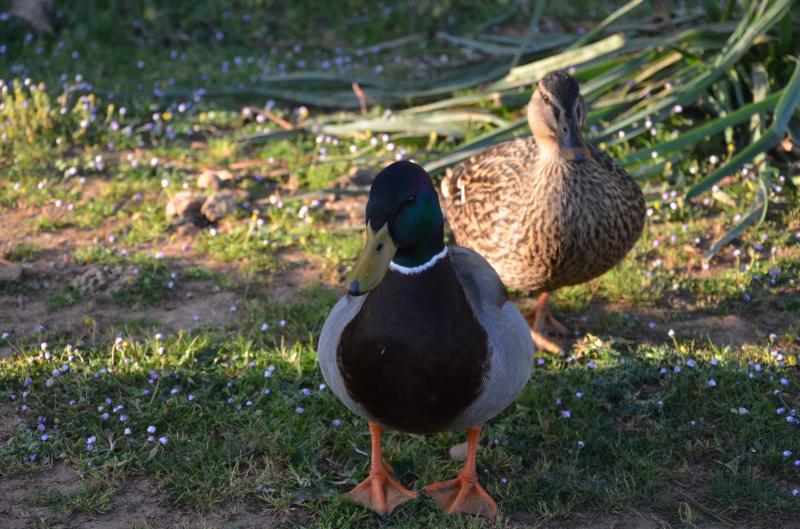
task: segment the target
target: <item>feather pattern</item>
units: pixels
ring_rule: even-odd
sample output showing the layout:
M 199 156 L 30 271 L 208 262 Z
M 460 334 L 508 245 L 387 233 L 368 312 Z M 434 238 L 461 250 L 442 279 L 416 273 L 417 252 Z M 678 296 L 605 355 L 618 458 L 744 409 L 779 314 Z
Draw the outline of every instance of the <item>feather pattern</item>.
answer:
M 502 281 L 488 262 L 475 252 L 466 248 L 450 247 L 445 264 L 452 267 L 463 294 L 458 294 L 464 299 L 487 338 L 488 359 L 484 375 L 475 397 L 458 416 L 433 427 L 429 423 L 417 430 L 421 432 L 452 430 L 480 425 L 504 410 L 524 388 L 532 370 L 534 349 L 527 323 L 514 305 L 509 302 Z M 359 297 L 345 296 L 335 305 L 324 325 L 318 345 L 319 362 L 323 375 L 331 390 L 351 411 L 370 421 L 385 424 L 390 421 L 374 415 L 348 391 L 346 380 L 342 372 L 341 355 L 342 337 L 346 329 L 359 315 L 371 293 Z M 424 311 L 424 307 L 409 307 L 401 303 L 392 307 L 383 307 L 384 310 L 408 314 L 409 310 Z M 446 344 L 442 344 L 441 352 L 434 347 L 428 351 L 431 366 L 437 365 L 436 354 L 448 355 Z M 404 373 L 398 373 L 396 377 L 380 380 L 387 391 L 392 392 L 391 385 L 400 383 Z M 415 425 L 405 424 L 405 431 L 417 431 Z M 409 328 L 402 331 L 413 337 L 416 329 Z M 414 282 L 414 276 L 404 276 L 403 281 Z M 416 365 L 407 367 L 413 372 L 420 366 Z M 431 314 L 430 318 L 442 317 L 442 314 Z M 434 273 L 429 269 L 421 274 Z M 419 417 L 426 415 L 420 411 Z
M 645 203 L 640 189 L 627 172 L 601 150 L 590 146 L 591 155 L 587 160 L 574 161 L 555 156 L 543 157 L 534 139 L 530 137 L 501 143 L 476 155 L 447 173 L 440 185 L 448 221 L 458 243 L 482 254 L 495 268 L 506 285 L 530 293 L 546 292 L 565 286 L 586 282 L 606 272 L 623 258 L 639 238 L 644 224 Z

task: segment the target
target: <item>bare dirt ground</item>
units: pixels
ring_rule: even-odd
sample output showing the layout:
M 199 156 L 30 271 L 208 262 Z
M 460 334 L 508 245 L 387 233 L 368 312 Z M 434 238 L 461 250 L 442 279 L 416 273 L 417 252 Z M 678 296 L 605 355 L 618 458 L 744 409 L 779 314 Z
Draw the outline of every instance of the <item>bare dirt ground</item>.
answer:
M 179 527 L 185 528 L 244 529 L 269 529 L 278 526 L 275 517 L 256 505 L 234 505 L 222 510 L 222 514 L 206 515 L 164 507 L 162 497 L 153 481 L 146 478 L 129 480 L 119 487 L 110 497 L 108 511 L 99 513 L 67 512 L 39 505 L 31 501 L 31 495 L 39 491 L 69 495 L 81 489 L 82 479 L 75 470 L 59 462 L 50 469 L 30 475 L 0 478 L 0 517 L 3 529 L 24 529 L 37 526 L 54 527 L 65 529 L 129 529 L 138 525 L 155 529 Z

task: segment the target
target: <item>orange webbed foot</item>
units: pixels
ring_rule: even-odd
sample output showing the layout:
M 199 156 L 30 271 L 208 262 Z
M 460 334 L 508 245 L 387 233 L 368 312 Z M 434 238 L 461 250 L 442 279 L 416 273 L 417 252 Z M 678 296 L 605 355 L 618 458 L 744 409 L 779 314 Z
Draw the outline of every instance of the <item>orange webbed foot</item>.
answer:
M 397 480 L 390 476 L 385 467 L 381 470 L 371 472 L 368 477 L 348 493 L 349 497 L 357 503 L 373 510 L 382 516 L 387 517 L 397 506 L 417 497 L 417 494 L 403 487 Z
M 370 422 L 369 426 L 372 440 L 370 471 L 368 477 L 349 492 L 346 496 L 357 503 L 373 510 L 385 518 L 398 506 L 417 497 L 417 494 L 407 489 L 391 476 L 392 469 L 381 456 L 381 448 L 382 428 L 376 424 Z
M 539 297 L 526 317 L 531 330 L 532 338 L 538 349 L 545 350 L 555 354 L 559 354 L 563 352 L 565 348 L 560 342 L 569 336 L 569 329 L 559 322 L 549 311 L 547 307 L 547 301 L 550 294 L 544 293 Z
M 447 514 L 467 513 L 492 518 L 496 516 L 498 510 L 496 502 L 478 482 L 476 476 L 460 476 L 454 479 L 435 483 L 424 488 L 421 493 L 432 498 L 443 511 Z
M 484 488 L 478 483 L 476 469 L 476 455 L 481 427 L 474 427 L 467 430 L 467 453 L 464 466 L 455 479 L 435 483 L 423 488 L 421 494 L 431 497 L 446 514 L 468 513 L 491 518 L 495 517 L 498 511 L 497 504 Z

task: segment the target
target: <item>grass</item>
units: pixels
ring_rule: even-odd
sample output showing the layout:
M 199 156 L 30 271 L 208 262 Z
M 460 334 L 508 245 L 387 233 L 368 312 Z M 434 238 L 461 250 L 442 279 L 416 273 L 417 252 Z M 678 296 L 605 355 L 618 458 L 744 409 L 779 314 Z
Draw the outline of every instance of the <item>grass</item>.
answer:
M 3 453 L 4 474 L 19 472 L 30 453 L 40 461 L 63 458 L 85 469 L 87 484 L 108 475 L 153 474 L 167 501 L 203 510 L 255 497 L 286 519 L 299 504 L 310 512 L 304 527 L 339 527 L 371 518 L 359 508 L 336 503 L 338 493 L 360 480 L 367 462 L 365 429 L 324 388 L 316 363 L 313 334 L 324 318 L 331 294 L 306 296 L 308 303 L 264 313 L 255 308 L 249 314 L 272 322 L 271 331 L 241 331 L 225 342 L 210 332 L 189 336 L 122 338 L 110 349 L 29 350 L 4 366 L 7 391 L 25 403 L 33 430 L 21 433 Z M 681 516 L 674 503 L 677 490 L 690 487 L 699 500 L 730 515 L 758 516 L 797 512 L 790 485 L 796 482 L 797 425 L 786 421 L 797 413 L 796 358 L 778 343 L 746 352 L 678 340 L 659 346 L 588 337 L 578 344 L 567 362 L 542 357 L 532 380 L 518 402 L 485 429 L 481 454 L 482 480 L 503 505 L 502 527 L 514 513 L 527 512 L 542 518 L 567 518 L 586 511 L 623 512 L 632 505 L 675 519 Z M 455 473 L 459 465 L 446 457 L 447 450 L 461 435 L 414 436 L 389 434 L 385 453 L 402 481 L 416 488 Z M 71 498 L 35 493 L 30 501 L 56 503 L 63 509 L 98 510 L 109 500 L 99 490 L 81 490 Z M 394 524 L 413 528 L 423 519 L 435 524 L 441 517 L 432 504 L 420 500 L 398 511 Z
M 368 439 L 365 423 L 346 411 L 322 384 L 314 349 L 322 323 L 340 293 L 341 278 L 362 245 L 363 189 L 352 185 L 347 174 L 354 168 L 378 168 L 394 159 L 411 158 L 443 167 L 469 150 L 526 131 L 520 124 L 530 89 L 504 70 L 517 55 L 522 73 L 533 75 L 578 36 L 613 13 L 590 2 L 545 6 L 543 26 L 550 43 L 533 37 L 530 50 L 517 52 L 537 6 L 512 2 L 374 3 L 351 0 L 319 21 L 313 3 L 245 0 L 194 4 L 148 0 L 124 8 L 98 1 L 91 8 L 56 2 L 55 34 L 39 34 L 14 17 L 0 22 L 2 101 L 0 219 L 10 235 L 0 246 L 6 259 L 26 264 L 22 281 L 0 284 L 0 436 L 0 483 L 30 476 L 24 502 L 39 513 L 24 522 L 31 527 L 67 526 L 80 516 L 116 516 L 125 485 L 145 479 L 158 496 L 161 520 L 133 520 L 130 527 L 156 527 L 174 512 L 223 518 L 236 506 L 254 507 L 282 527 L 373 527 L 374 514 L 338 499 L 366 474 Z M 568 57 L 620 43 L 608 35 L 622 31 L 635 49 L 598 56 L 575 70 L 593 107 L 590 136 L 639 173 L 649 206 L 646 233 L 622 264 L 593 282 L 557 291 L 553 311 L 582 334 L 564 357 L 538 356 L 535 374 L 518 401 L 485 428 L 479 458 L 482 482 L 501 506 L 496 522 L 444 517 L 429 500 L 400 507 L 390 523 L 398 527 L 560 527 L 603 516 L 622 522 L 640 511 L 676 528 L 730 520 L 743 524 L 792 522 L 800 514 L 799 417 L 800 210 L 792 154 L 772 150 L 695 199 L 685 198 L 705 176 L 718 173 L 771 126 L 782 95 L 766 89 L 788 86 L 795 66 L 785 57 L 797 51 L 794 13 L 770 19 L 766 8 L 726 10 L 665 2 L 683 32 L 677 38 L 658 23 L 647 29 L 625 27 L 640 11 L 611 22 L 607 33 L 591 34 Z M 415 488 L 453 476 L 460 466 L 446 454 L 462 433 L 423 437 L 387 433 L 384 453 L 404 485 Z M 196 177 L 206 170 L 226 176 L 221 190 L 237 194 L 237 208 L 219 222 L 173 227 L 164 215 L 165 203 L 181 191 L 207 196 Z M 94 267 L 109 267 L 126 280 L 106 296 L 82 290 L 72 280 Z M 678 79 L 682 107 L 630 123 L 623 138 L 615 132 L 620 121 L 670 100 L 664 84 Z M 48 469 L 58 462 L 83 473 L 67 493 L 48 485 Z M 723 47 L 733 28 L 748 16 L 756 29 L 771 20 L 763 38 L 744 31 L 741 46 Z M 417 95 L 434 80 L 459 86 L 433 96 Z M 353 78 L 371 98 L 364 112 L 354 105 Z M 694 93 L 692 81 L 718 75 L 707 89 Z M 700 38 L 693 32 L 700 23 L 718 24 Z M 758 62 L 770 86 L 759 85 Z M 642 31 L 652 31 L 650 44 L 642 45 Z

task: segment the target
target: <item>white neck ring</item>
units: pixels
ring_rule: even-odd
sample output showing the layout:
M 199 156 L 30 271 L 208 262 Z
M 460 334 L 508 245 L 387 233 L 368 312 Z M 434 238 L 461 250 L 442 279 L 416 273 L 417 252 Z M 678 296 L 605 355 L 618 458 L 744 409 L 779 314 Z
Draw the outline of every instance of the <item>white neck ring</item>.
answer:
M 430 260 L 420 265 L 412 267 L 408 267 L 397 264 L 392 260 L 389 264 L 389 269 L 404 275 L 414 275 L 419 274 L 433 267 L 435 264 L 446 256 L 448 252 L 447 245 L 442 250 L 431 258 Z

